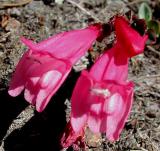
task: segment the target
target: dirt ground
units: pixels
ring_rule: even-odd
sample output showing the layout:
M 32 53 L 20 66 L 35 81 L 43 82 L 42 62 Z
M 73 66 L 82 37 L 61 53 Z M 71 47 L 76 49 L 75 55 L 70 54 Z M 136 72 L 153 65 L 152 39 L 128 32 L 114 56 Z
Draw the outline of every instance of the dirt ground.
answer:
M 66 81 L 50 102 L 45 110 L 41 113 L 37 113 L 34 108 L 27 103 L 23 98 L 23 94 L 15 98 L 10 97 L 7 93 L 9 81 L 19 59 L 27 48 L 20 42 L 19 37 L 24 36 L 37 42 L 59 32 L 84 27 L 93 22 L 107 22 L 110 18 L 116 14 L 122 14 L 131 9 L 135 11 L 140 2 L 130 5 L 128 4 L 132 2 L 117 0 L 66 0 L 61 4 L 55 3 L 54 0 L 36 0 L 32 1 L 28 0 L 0 0 L 0 151 L 54 151 L 59 151 L 59 138 L 66 124 L 70 111 L 70 103 L 69 99 L 75 83 L 80 73 L 73 70 Z M 139 55 L 130 61 L 129 79 L 135 81 L 135 89 L 134 102 L 130 116 L 120 137 L 120 140 L 114 143 L 108 142 L 103 135 L 95 136 L 88 130 L 86 132 L 86 142 L 88 151 L 160 151 L 160 49 L 158 44 L 154 47 L 146 46 L 144 54 Z M 14 7 L 5 4 L 18 4 L 22 2 L 27 4 Z M 100 52 L 102 48 L 97 44 L 94 49 Z M 66 150 L 69 151 L 73 149 L 71 148 Z M 113 40 L 107 41 L 109 43 Z

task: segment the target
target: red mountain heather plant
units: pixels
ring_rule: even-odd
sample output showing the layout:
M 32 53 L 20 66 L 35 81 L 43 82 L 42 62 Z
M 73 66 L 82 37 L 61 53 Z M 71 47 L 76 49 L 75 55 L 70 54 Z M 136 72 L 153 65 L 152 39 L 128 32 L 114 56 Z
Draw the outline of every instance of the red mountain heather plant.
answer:
M 133 100 L 133 93 L 134 85 L 132 81 L 128 81 L 128 59 L 143 52 L 145 43 L 147 39 L 147 36 L 142 36 L 130 27 L 129 23 L 122 17 L 116 17 L 114 27 L 115 25 L 115 32 L 117 41 L 113 47 L 109 50 L 104 53 L 95 63 L 92 67 L 89 72 L 85 70 L 81 74 L 77 82 L 72 95 L 71 100 L 71 108 L 72 106 L 71 115 L 71 124 L 73 129 L 75 133 L 79 133 L 87 124 L 92 132 L 96 133 L 101 132 L 105 132 L 108 140 L 113 141 L 117 140 L 123 128 L 128 116 L 131 109 L 132 104 Z
M 84 29 L 71 31 L 58 34 L 48 39 L 36 44 L 29 40 L 22 38 L 22 42 L 27 45 L 29 49 L 23 56 L 19 62 L 17 66 L 9 87 L 9 94 L 14 97 L 18 95 L 25 89 L 24 94 L 25 99 L 31 104 L 36 106 L 37 111 L 40 112 L 44 110 L 51 98 L 55 93 L 64 81 L 71 70 L 72 66 L 79 60 L 91 46 L 96 39 L 101 33 L 101 25 L 96 24 Z

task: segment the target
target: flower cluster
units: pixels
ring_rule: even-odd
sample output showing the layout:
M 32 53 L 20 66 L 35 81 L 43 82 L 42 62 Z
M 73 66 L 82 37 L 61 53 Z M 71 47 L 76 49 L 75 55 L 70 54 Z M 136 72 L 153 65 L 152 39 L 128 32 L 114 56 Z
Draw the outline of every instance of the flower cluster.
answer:
M 95 62 L 89 71 L 83 70 L 75 86 L 71 99 L 71 118 L 63 135 L 61 141 L 61 145 L 64 147 L 68 147 L 73 144 L 78 148 L 77 141 L 80 141 L 81 146 L 84 146 L 84 130 L 87 125 L 93 133 L 97 133 L 101 132 L 106 134 L 106 138 L 111 141 L 117 140 L 123 128 L 132 106 L 134 85 L 133 82 L 128 80 L 128 62 L 130 58 L 143 52 L 147 36 L 140 36 L 140 34 L 130 27 L 130 25 L 124 17 L 115 17 L 114 24 L 116 39 L 114 46 L 110 49 L 105 51 Z M 61 33 L 37 44 L 22 37 L 22 41 L 30 48 L 23 56 L 16 68 L 16 70 L 10 84 L 9 93 L 12 96 L 18 96 L 25 88 L 24 95 L 25 99 L 31 104 L 36 106 L 37 111 L 43 111 L 53 95 L 54 95 L 64 81 L 71 70 L 72 66 L 79 60 L 92 45 L 95 40 L 103 33 L 101 24 L 96 24 L 84 29 Z

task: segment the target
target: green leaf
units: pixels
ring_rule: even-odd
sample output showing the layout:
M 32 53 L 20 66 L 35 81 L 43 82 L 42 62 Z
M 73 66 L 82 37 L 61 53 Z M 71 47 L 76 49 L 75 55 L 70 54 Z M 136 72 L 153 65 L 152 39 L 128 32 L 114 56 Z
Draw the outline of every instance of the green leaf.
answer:
M 160 33 L 160 22 L 155 20 L 152 20 L 147 23 L 148 28 L 153 30 L 158 37 Z
M 138 11 L 138 15 L 140 19 L 145 19 L 146 21 L 150 21 L 152 18 L 152 11 L 150 7 L 147 3 L 145 3 L 145 2 L 141 4 Z

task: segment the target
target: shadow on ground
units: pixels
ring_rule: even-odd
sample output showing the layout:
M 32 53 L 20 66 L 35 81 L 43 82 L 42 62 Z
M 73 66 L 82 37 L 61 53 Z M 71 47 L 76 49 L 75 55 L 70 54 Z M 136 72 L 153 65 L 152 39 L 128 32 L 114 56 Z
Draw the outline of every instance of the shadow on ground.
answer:
M 61 135 L 66 124 L 66 112 L 65 114 L 66 107 L 64 103 L 65 99 L 70 97 L 76 81 L 79 74 L 72 71 L 65 83 L 64 83 L 60 89 L 52 99 L 45 110 L 41 113 L 35 113 L 35 116 L 32 117 L 29 122 L 24 125 L 21 129 L 14 130 L 8 137 L 5 141 L 4 144 L 4 149 L 7 151 L 36 151 L 34 150 L 43 151 L 58 151 L 60 150 L 59 141 L 60 135 Z M 23 107 L 24 108 L 25 104 L 23 101 L 15 102 L 15 106 L 10 106 L 12 109 L 12 112 L 8 112 L 8 114 L 6 110 L 7 115 L 10 115 L 15 109 L 17 113 L 18 112 L 17 110 L 21 111 Z M 19 105 L 20 105 L 21 103 L 21 109 L 16 106 Z M 16 98 L 19 99 L 23 99 L 20 97 Z M 16 115 L 11 117 L 13 118 L 17 115 L 13 114 Z M 7 108 L 7 105 L 4 107 Z M 6 124 L 7 127 L 9 124 L 8 122 L 8 125 Z M 4 113 L 1 114 L 5 115 Z M 5 128 L 6 129 L 9 127 Z
M 10 96 L 9 95 L 7 91 L 8 90 L 7 88 L 0 91 L 0 144 L 1 142 L 1 141 L 5 135 L 9 127 L 13 120 L 14 119 L 16 118 L 21 111 L 25 109 L 25 108 L 28 104 L 29 103 L 25 102 L 22 95 L 16 98 L 14 98 Z

